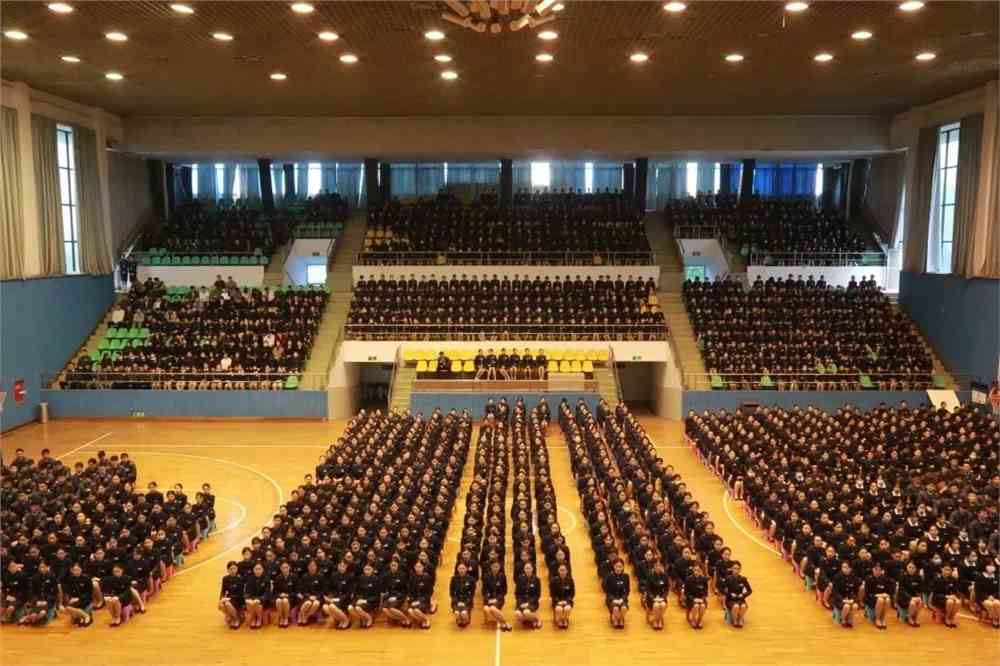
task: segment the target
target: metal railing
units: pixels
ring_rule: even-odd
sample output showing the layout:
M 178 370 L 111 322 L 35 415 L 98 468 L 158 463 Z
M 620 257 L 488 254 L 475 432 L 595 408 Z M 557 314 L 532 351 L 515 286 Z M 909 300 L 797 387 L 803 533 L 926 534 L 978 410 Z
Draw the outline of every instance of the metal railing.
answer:
M 814 371 L 791 373 L 767 373 L 772 385 L 766 386 L 762 384 L 764 373 L 701 373 L 683 372 L 684 388 L 690 390 L 725 389 L 732 390 L 797 390 L 801 391 L 824 390 L 923 390 L 937 388 L 948 390 L 959 390 L 968 387 L 972 377 L 964 375 L 939 376 L 939 385 L 935 386 L 936 376 L 933 371 L 914 373 L 866 373 L 850 372 L 822 373 Z M 861 378 L 864 374 L 871 380 L 871 386 L 863 386 Z M 723 385 L 713 384 L 713 377 L 722 378 Z
M 613 347 L 609 346 L 609 363 L 615 384 L 616 396 L 618 402 L 623 401 L 624 396 Z
M 717 225 L 705 224 L 707 225 L 679 225 L 674 228 L 673 235 L 674 239 L 705 239 L 716 238 L 722 236 L 721 228 Z
M 883 268 L 886 264 L 886 255 L 882 252 L 811 252 L 759 251 L 749 253 L 749 266 L 803 266 L 834 267 L 843 266 Z
M 387 400 L 388 400 L 388 405 L 391 406 L 394 398 L 394 390 L 397 374 L 405 365 L 402 361 L 402 345 L 396 347 L 393 368 L 390 378 L 390 382 Z
M 470 323 L 466 324 L 346 324 L 345 329 L 345 339 L 383 340 L 466 340 L 470 341 L 517 340 L 619 340 L 664 340 L 669 336 L 666 324 L 524 324 Z
M 467 393 L 471 391 L 494 392 L 504 391 L 530 393 L 567 393 L 566 387 L 552 388 L 548 380 L 485 380 L 463 379 L 419 379 L 414 381 L 412 393 Z M 585 379 L 582 383 L 583 392 L 594 393 L 598 392 L 598 381 Z
M 602 251 L 584 252 L 559 251 L 519 252 L 486 252 L 410 251 L 397 252 L 391 251 L 362 251 L 355 256 L 355 265 L 541 265 L 608 266 L 653 265 L 657 263 L 656 254 L 651 251 L 627 252 L 606 252 Z
M 178 382 L 184 382 L 188 389 L 198 387 L 189 385 L 205 382 L 210 385 L 219 382 L 223 384 L 260 382 L 269 383 L 279 380 L 284 384 L 289 377 L 295 377 L 298 383 L 297 388 L 322 387 L 322 373 L 288 372 L 279 373 L 249 372 L 238 373 L 219 371 L 191 371 L 178 369 L 147 371 L 128 371 L 115 369 L 90 371 L 68 370 L 58 373 L 41 373 L 41 386 L 70 390 L 83 389 L 153 389 L 153 384 L 159 384 L 158 388 L 176 388 Z

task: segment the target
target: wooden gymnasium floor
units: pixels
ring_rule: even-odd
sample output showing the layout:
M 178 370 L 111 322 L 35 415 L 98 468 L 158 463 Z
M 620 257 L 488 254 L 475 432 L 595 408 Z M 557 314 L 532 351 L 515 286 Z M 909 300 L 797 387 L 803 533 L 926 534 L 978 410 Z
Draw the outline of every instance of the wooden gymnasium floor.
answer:
M 138 463 L 141 485 L 153 478 L 163 487 L 180 480 L 193 493 L 203 480 L 211 483 L 217 495 L 219 532 L 209 539 L 150 605 L 149 613 L 115 630 L 108 628 L 105 610 L 89 630 L 70 628 L 62 616 L 44 629 L 5 627 L 0 631 L 0 664 L 131 663 L 156 665 L 314 663 L 318 656 L 356 665 L 395 664 L 505 666 L 547 664 L 839 664 L 869 657 L 881 664 L 932 663 L 952 666 L 1000 663 L 1000 633 L 964 618 L 956 631 L 929 622 L 917 631 L 891 620 L 888 631 L 879 632 L 865 622 L 851 631 L 838 628 L 755 531 L 737 506 L 723 498 L 723 488 L 681 443 L 681 424 L 647 416 L 644 423 L 667 459 L 674 464 L 744 566 L 754 588 L 746 629 L 738 632 L 725 625 L 714 599 L 703 632 L 689 629 L 672 595 L 664 632 L 654 632 L 644 623 L 635 593 L 627 629 L 613 632 L 608 626 L 588 540 L 569 472 L 568 457 L 556 426 L 548 434 L 563 528 L 569 534 L 578 593 L 571 629 L 559 632 L 551 625 L 546 592 L 542 599 L 546 626 L 540 631 L 520 630 L 503 634 L 477 620 L 463 632 L 456 628 L 447 611 L 447 582 L 454 562 L 456 542 L 447 545 L 438 574 L 437 596 L 441 609 L 430 632 L 385 627 L 382 620 L 373 630 L 340 632 L 319 627 L 228 631 L 215 607 L 225 561 L 238 558 L 238 548 L 257 532 L 305 473 L 312 471 L 318 455 L 342 430 L 344 422 L 79 421 L 62 421 L 27 426 L 2 437 L 5 459 L 20 445 L 35 459 L 44 446 L 69 464 L 104 449 L 110 452 L 128 451 Z M 464 485 L 451 527 L 453 536 L 461 526 L 465 491 Z

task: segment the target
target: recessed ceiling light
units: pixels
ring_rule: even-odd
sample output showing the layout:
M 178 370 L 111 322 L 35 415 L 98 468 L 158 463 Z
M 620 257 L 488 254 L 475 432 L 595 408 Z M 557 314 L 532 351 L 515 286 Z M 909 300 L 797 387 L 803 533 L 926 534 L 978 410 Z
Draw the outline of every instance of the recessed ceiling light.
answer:
M 725 60 L 732 63 L 740 62 L 744 60 L 744 55 L 737 53 L 732 53 L 725 56 Z
M 109 80 L 116 81 L 120 81 L 124 79 L 124 76 L 120 73 L 112 71 L 105 74 L 105 78 Z
M 213 38 L 219 41 L 225 41 L 223 42 L 233 41 L 234 37 L 231 34 L 223 32 L 216 32 L 212 34 Z
M 443 71 L 440 75 L 442 79 L 449 80 L 454 80 L 458 78 L 458 74 L 456 72 L 449 70 Z
M 438 62 L 447 63 L 452 61 L 452 56 L 445 54 L 439 54 L 434 56 L 434 59 Z
M 565 4 L 560 2 L 553 5 L 552 10 L 554 12 L 560 12 L 564 10 L 565 8 Z
M 280 72 L 275 72 L 270 74 L 270 79 L 277 81 L 283 81 L 287 79 L 287 74 Z
M 189 5 L 181 3 L 174 3 L 170 5 L 170 6 L 173 11 L 180 14 L 194 14 L 194 9 Z
M 548 41 L 554 40 L 558 37 L 558 33 L 554 31 L 550 30 L 546 30 L 541 32 L 537 35 L 540 39 Z
M 673 13 L 679 13 L 684 11 L 688 7 L 684 2 L 672 1 L 673 2 L 668 2 L 663 6 L 665 11 Z
M 67 3 L 57 2 L 48 4 L 48 9 L 53 12 L 58 13 L 65 14 L 72 13 L 74 10 L 73 6 Z
M 331 31 L 324 31 L 317 34 L 322 41 L 331 42 L 335 41 L 339 39 L 339 35 L 335 32 Z
M 340 56 L 340 61 L 344 63 L 351 64 L 358 62 L 358 56 L 350 53 L 346 53 Z
M 648 61 L 649 57 L 646 53 L 638 52 L 630 55 L 629 58 L 632 62 L 637 63 L 643 63 Z
M 785 9 L 790 12 L 796 13 L 804 11 L 810 6 L 807 2 L 789 2 L 785 5 Z
M 438 41 L 443 40 L 445 36 L 443 32 L 439 30 L 431 30 L 424 33 L 425 38 L 431 41 Z
M 81 61 L 79 57 L 71 55 L 61 55 L 61 60 L 65 62 L 75 64 Z
M 8 30 L 3 33 L 8 38 L 16 41 L 20 41 L 28 39 L 28 35 L 22 31 L 18 30 Z
M 123 42 L 128 40 L 128 36 L 121 32 L 116 31 L 112 31 L 105 34 L 105 36 L 108 40 L 118 42 Z
M 923 52 L 916 55 L 915 59 L 919 61 L 928 61 L 932 60 L 936 58 L 936 54 L 932 52 Z
M 535 56 L 536 61 L 543 62 L 550 62 L 554 60 L 554 56 L 552 54 L 544 53 L 540 53 Z
M 861 41 L 867 40 L 873 37 L 873 32 L 866 30 L 859 30 L 852 33 L 851 37 L 856 40 Z
M 899 9 L 906 12 L 913 12 L 921 10 L 925 6 L 924 2 L 917 0 L 907 0 L 909 1 L 903 2 L 899 5 Z
M 292 11 L 301 14 L 309 14 L 313 12 L 315 8 L 312 4 L 301 2 L 293 3 L 291 6 Z
M 815 61 L 823 63 L 832 61 L 835 57 L 829 53 L 820 53 L 814 56 Z

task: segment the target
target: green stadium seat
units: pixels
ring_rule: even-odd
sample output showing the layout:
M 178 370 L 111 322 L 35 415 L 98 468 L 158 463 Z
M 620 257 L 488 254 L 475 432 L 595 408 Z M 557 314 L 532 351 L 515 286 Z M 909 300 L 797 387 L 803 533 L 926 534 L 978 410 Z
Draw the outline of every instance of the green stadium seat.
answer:
M 127 331 L 125 337 L 129 339 L 136 339 L 140 337 L 140 329 L 137 327 L 133 327 Z
M 140 331 L 139 337 L 143 339 L 149 338 L 150 336 L 150 329 L 146 327 L 142 327 Z
M 711 388 L 714 390 L 724 390 L 727 385 L 725 381 L 721 376 L 717 374 L 713 374 L 711 377 Z
M 191 265 L 191 257 L 187 255 L 181 257 L 181 265 Z
M 294 375 L 290 375 L 286 380 L 284 384 L 284 390 L 293 390 L 298 389 L 299 385 L 298 377 Z
M 934 374 L 932 378 L 932 382 L 934 390 L 943 390 L 947 388 L 945 378 L 941 375 Z
M 190 257 L 190 261 L 191 265 L 196 266 L 201 265 L 201 257 L 197 255 Z
M 859 379 L 860 383 L 863 390 L 874 390 L 875 386 L 872 381 L 869 375 L 865 374 L 860 374 Z
M 775 385 L 772 379 L 769 375 L 762 375 L 760 382 L 760 389 L 770 390 L 775 388 Z
M 220 257 L 216 255 L 211 257 L 211 262 L 210 260 L 211 265 L 220 265 L 221 263 L 221 259 Z
M 162 262 L 161 257 L 157 256 L 153 256 L 150 260 L 150 264 L 154 266 L 160 266 Z
M 101 359 L 101 351 L 92 351 L 89 356 L 91 360 L 95 362 L 99 362 Z
M 103 351 L 111 348 L 111 341 L 108 337 L 104 337 L 99 341 L 98 348 L 99 350 Z

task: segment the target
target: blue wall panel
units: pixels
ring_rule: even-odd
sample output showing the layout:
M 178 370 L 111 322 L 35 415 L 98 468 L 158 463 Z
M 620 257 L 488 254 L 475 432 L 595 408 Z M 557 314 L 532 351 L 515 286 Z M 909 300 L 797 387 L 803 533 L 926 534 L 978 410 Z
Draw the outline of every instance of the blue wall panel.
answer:
M 951 275 L 923 274 L 904 272 L 900 276 L 900 305 L 918 325 L 949 370 L 960 375 L 970 375 L 985 383 L 991 382 L 996 375 L 1000 350 L 1000 279 L 967 279 Z
M 786 409 L 797 405 L 803 408 L 811 405 L 826 411 L 833 411 L 848 404 L 867 410 L 874 408 L 883 402 L 890 406 L 894 406 L 905 400 L 911 408 L 925 404 L 929 399 L 925 391 L 893 392 L 865 391 L 823 392 L 789 391 L 684 391 L 683 396 L 683 414 L 686 415 L 691 409 L 699 413 L 705 410 L 717 411 L 724 408 L 731 411 L 746 402 L 753 402 L 766 406 L 779 406 Z M 967 402 L 970 398 L 971 393 L 967 391 L 960 391 L 956 393 L 961 402 Z
M 523 399 L 527 408 L 531 409 L 544 397 L 549 404 L 553 419 L 557 417 L 557 406 L 564 397 L 574 406 L 580 398 L 585 400 L 591 409 L 595 408 L 600 399 L 599 395 L 595 393 L 501 393 L 476 392 L 462 393 L 442 392 L 444 393 L 411 393 L 411 412 L 422 412 L 427 416 L 438 406 L 445 412 L 455 409 L 459 411 L 467 408 L 475 419 L 481 418 L 486 401 L 492 397 L 496 403 L 504 397 L 512 408 L 518 397 Z
M 146 417 L 173 418 L 228 417 L 293 418 L 325 418 L 327 414 L 327 393 L 323 391 L 172 391 L 150 390 L 47 390 L 42 392 L 42 399 L 48 402 L 51 418 L 96 417 L 128 417 L 139 411 Z
M 0 281 L 0 390 L 8 392 L 0 422 L 0 430 L 5 430 L 36 419 L 39 399 L 41 373 L 59 371 L 92 331 L 113 300 L 113 279 L 111 275 L 87 276 L 64 276 L 26 280 Z M 28 397 L 23 404 L 16 404 L 9 393 L 16 379 L 24 379 Z

